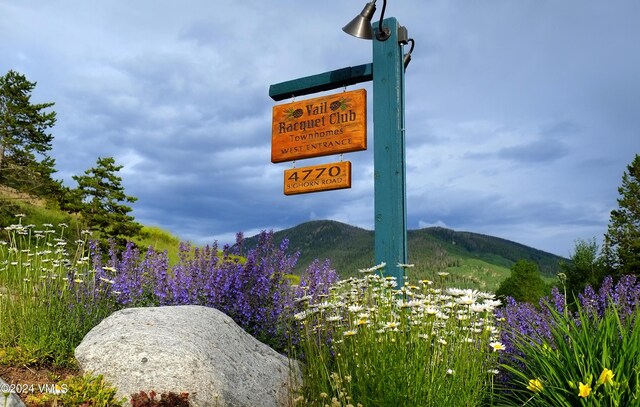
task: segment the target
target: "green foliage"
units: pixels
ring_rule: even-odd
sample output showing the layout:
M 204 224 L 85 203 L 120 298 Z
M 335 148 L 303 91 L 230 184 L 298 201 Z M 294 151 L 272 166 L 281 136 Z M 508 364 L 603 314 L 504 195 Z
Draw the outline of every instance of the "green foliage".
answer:
M 7 185 L 23 191 L 28 191 L 40 196 L 49 196 L 59 189 L 60 183 L 51 179 L 51 175 L 55 172 L 55 161 L 48 154 L 52 147 L 53 135 L 46 133 L 56 123 L 56 112 L 46 112 L 54 103 L 31 104 L 31 94 L 37 83 L 27 81 L 25 76 L 11 70 L 6 74 L 0 77 L 0 184 Z
M 497 296 L 502 297 L 510 296 L 516 300 L 522 302 L 537 303 L 539 299 L 548 293 L 549 288 L 545 283 L 540 274 L 536 264 L 526 260 L 520 260 L 512 267 L 510 276 L 501 283 L 496 293 Z
M 635 274 L 640 274 L 640 154 L 636 156 L 623 175 L 622 184 L 618 189 L 620 196 L 618 200 L 618 209 L 612 210 L 607 232 L 605 236 L 603 250 L 606 263 L 611 273 L 616 275 Z
M 99 407 L 118 407 L 126 405 L 127 401 L 126 398 L 118 399 L 116 396 L 116 389 L 106 382 L 102 375 L 95 376 L 91 375 L 84 375 L 80 376 L 74 376 L 63 380 L 55 385 L 55 390 L 36 395 L 28 396 L 27 401 L 31 406 L 49 406 L 82 407 L 90 406 Z
M 587 285 L 597 288 L 606 274 L 606 269 L 604 265 L 604 261 L 599 255 L 599 248 L 597 242 L 593 239 L 588 241 L 579 239 L 575 244 L 575 248 L 569 262 L 561 262 L 561 267 L 566 277 L 565 287 L 568 293 L 573 294 L 572 297 L 583 291 Z
M 568 313 L 561 313 L 551 306 L 547 306 L 553 321 L 550 325 L 553 344 L 548 343 L 543 337 L 535 338 L 515 331 L 514 347 L 522 355 L 517 359 L 522 363 L 517 367 L 506 365 L 502 367 L 512 375 L 516 390 L 502 393 L 503 401 L 508 405 L 547 406 L 621 406 L 629 407 L 640 406 L 640 330 L 637 324 L 640 319 L 640 308 L 636 308 L 633 316 L 622 319 L 617 309 L 612 304 L 601 318 L 578 306 L 577 319 Z
M 81 200 L 79 211 L 91 230 L 98 232 L 101 238 L 105 239 L 112 238 L 124 247 L 125 240 L 129 240 L 140 233 L 142 226 L 136 222 L 133 216 L 129 214 L 133 209 L 125 204 L 132 203 L 138 199 L 125 194 L 124 189 L 121 183 L 122 179 L 117 174 L 123 167 L 116 164 L 113 157 L 97 158 L 96 166 L 85 171 L 84 175 L 72 177 L 78 184 L 78 189 Z

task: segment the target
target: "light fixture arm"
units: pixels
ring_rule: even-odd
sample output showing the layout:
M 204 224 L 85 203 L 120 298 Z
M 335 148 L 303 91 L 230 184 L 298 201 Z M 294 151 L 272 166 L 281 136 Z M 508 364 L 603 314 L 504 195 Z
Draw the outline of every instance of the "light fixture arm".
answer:
M 385 12 L 387 3 L 387 0 L 383 0 L 383 5 L 381 10 L 381 14 L 378 27 L 378 30 L 376 34 L 376 39 L 380 41 L 386 41 L 390 36 L 390 31 L 388 27 L 383 27 L 382 23 L 384 19 Z
M 407 41 L 407 43 L 411 42 L 411 46 L 410 49 L 408 53 L 404 54 L 403 59 L 403 63 L 405 71 L 407 67 L 411 60 L 411 55 L 413 51 L 415 46 L 415 42 L 413 38 L 409 38 Z

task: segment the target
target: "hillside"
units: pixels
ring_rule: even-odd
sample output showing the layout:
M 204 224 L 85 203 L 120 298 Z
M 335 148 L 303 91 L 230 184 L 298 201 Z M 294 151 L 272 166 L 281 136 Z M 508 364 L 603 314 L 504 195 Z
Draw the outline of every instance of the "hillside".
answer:
M 555 255 L 504 239 L 470 232 L 459 232 L 439 227 L 434 227 L 408 231 L 409 262 L 416 265 L 411 271 L 411 279 L 433 278 L 437 272 L 448 271 L 456 284 L 494 290 L 503 279 L 509 275 L 509 269 L 517 260 L 524 259 L 532 261 L 538 265 L 543 276 L 550 280 L 560 271 L 559 262 L 568 260 Z M 330 259 L 332 266 L 343 277 L 357 274 L 358 269 L 369 267 L 374 264 L 374 232 L 334 221 L 323 220 L 306 222 L 291 228 L 274 232 L 274 236 L 277 242 L 289 238 L 289 253 L 301 252 L 296 271 L 301 274 L 314 259 Z M 257 236 L 247 238 L 246 247 L 253 247 L 257 241 Z
M 543 276 L 550 282 L 560 270 L 559 262 L 566 259 L 510 241 L 490 236 L 467 232 L 459 232 L 443 228 L 435 227 L 408 231 L 409 262 L 416 265 L 410 272 L 411 282 L 420 279 L 436 279 L 438 272 L 450 272 L 449 282 L 460 287 L 470 287 L 494 291 L 501 281 L 509 275 L 511 266 L 518 260 L 527 259 L 537 263 Z M 300 275 L 314 259 L 329 259 L 342 278 L 357 274 L 357 270 L 374 265 L 374 232 L 334 221 L 310 221 L 291 228 L 274 232 L 277 243 L 288 237 L 289 241 L 289 253 L 301 252 L 296 271 Z M 46 207 L 46 203 L 10 189 L 0 189 L 0 225 L 8 225 L 16 221 L 15 214 L 20 213 L 27 214 L 26 221 L 33 224 L 51 223 L 55 225 L 64 222 L 70 225 L 68 238 L 73 241 L 81 229 L 77 217 Z M 138 244 L 144 248 L 152 246 L 161 251 L 167 250 L 173 263 L 177 260 L 177 248 L 179 239 L 157 228 L 145 227 L 147 238 L 138 240 Z M 247 238 L 246 247 L 251 249 L 257 242 L 257 236 Z
M 81 217 L 61 211 L 54 206 L 49 207 L 46 201 L 25 193 L 19 192 L 12 188 L 0 185 L 0 231 L 5 227 L 18 222 L 16 214 L 24 214 L 23 224 L 33 224 L 37 225 L 50 224 L 57 228 L 63 223 L 69 226 L 65 231 L 64 238 L 71 242 L 81 238 L 80 232 L 84 227 Z M 171 265 L 179 260 L 178 251 L 180 239 L 156 226 L 143 225 L 142 231 L 143 237 L 139 237 L 133 240 L 142 250 L 152 247 L 159 252 L 167 251 Z M 0 241 L 6 240 L 7 235 L 0 233 Z

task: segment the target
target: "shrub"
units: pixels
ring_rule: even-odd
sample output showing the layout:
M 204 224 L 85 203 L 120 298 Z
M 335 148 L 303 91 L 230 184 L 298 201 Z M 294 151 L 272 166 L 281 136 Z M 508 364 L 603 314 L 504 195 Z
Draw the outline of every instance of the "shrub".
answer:
M 184 393 L 178 394 L 171 392 L 162 393 L 159 400 L 156 399 L 157 393 L 151 391 L 148 393 L 141 391 L 137 394 L 133 394 L 131 397 L 131 407 L 189 407 L 190 404 L 188 400 L 188 393 Z
M 37 395 L 31 395 L 27 397 L 27 404 L 33 406 L 50 406 L 83 407 L 91 406 L 98 407 L 119 407 L 125 405 L 126 399 L 124 398 L 120 399 L 116 398 L 116 389 L 106 382 L 102 376 L 83 375 L 68 378 L 61 381 L 54 386 L 50 391 Z
M 537 264 L 526 260 L 519 260 L 512 266 L 510 276 L 501 282 L 495 294 L 500 298 L 509 296 L 523 302 L 536 303 L 540 298 L 548 293 L 548 289 L 541 276 Z
M 317 301 L 319 299 L 325 297 L 329 294 L 330 287 L 338 281 L 338 276 L 335 270 L 331 268 L 329 260 L 325 260 L 323 263 L 316 259 L 311 263 L 302 277 L 296 291 L 296 298 L 306 298 L 310 297 Z
M 112 291 L 116 296 L 118 303 L 124 306 L 175 305 L 187 304 L 208 306 L 221 310 L 253 336 L 277 350 L 284 350 L 289 340 L 287 327 L 293 312 L 293 293 L 285 274 L 291 273 L 297 261 L 297 255 L 287 255 L 288 240 L 284 240 L 279 246 L 275 245 L 272 232 L 262 232 L 256 248 L 249 251 L 243 261 L 239 256 L 243 243 L 242 235 L 238 234 L 235 248 L 225 247 L 220 255 L 216 244 L 200 248 L 184 243 L 180 244 L 179 262 L 170 268 L 166 253 L 160 253 L 149 248 L 143 256 L 131 242 L 121 253 L 112 245 L 104 266 L 99 246 L 92 245 L 94 266 L 100 279 L 112 282 Z

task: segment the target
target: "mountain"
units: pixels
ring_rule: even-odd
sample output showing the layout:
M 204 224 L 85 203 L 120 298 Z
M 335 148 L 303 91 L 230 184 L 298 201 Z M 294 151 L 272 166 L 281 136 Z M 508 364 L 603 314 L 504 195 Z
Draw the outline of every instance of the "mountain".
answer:
M 486 235 L 468 232 L 460 232 L 440 227 L 431 227 L 407 231 L 409 262 L 416 266 L 409 270 L 411 280 L 426 278 L 435 280 L 438 272 L 448 272 L 457 285 L 495 290 L 501 281 L 508 276 L 512 265 L 521 258 L 537 263 L 541 273 L 547 280 L 552 280 L 560 270 L 559 263 L 567 259 L 511 241 Z M 314 259 L 330 259 L 332 267 L 336 269 L 341 277 L 356 275 L 358 269 L 374 266 L 374 232 L 335 221 L 319 220 L 303 223 L 291 228 L 274 232 L 275 241 L 279 243 L 284 239 L 289 239 L 289 254 L 299 251 L 300 255 L 296 272 L 301 274 Z M 258 235 L 246 239 L 245 247 L 250 248 L 257 244 Z

